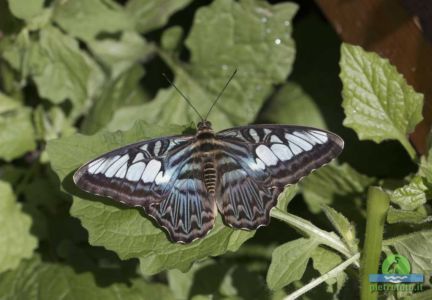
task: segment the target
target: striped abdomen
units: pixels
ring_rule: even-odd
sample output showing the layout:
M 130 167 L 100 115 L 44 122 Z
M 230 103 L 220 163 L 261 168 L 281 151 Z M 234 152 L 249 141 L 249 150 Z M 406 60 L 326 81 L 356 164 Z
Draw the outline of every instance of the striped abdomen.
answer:
M 210 158 L 208 158 L 203 162 L 203 166 L 204 182 L 207 189 L 210 194 L 214 195 L 215 191 L 216 179 L 216 170 L 214 164 L 214 160 Z
M 196 137 L 199 150 L 198 153 L 202 160 L 202 166 L 204 181 L 207 190 L 210 194 L 214 195 L 215 191 L 216 181 L 216 177 L 217 177 L 214 158 L 215 142 L 214 132 L 209 128 L 198 130 Z

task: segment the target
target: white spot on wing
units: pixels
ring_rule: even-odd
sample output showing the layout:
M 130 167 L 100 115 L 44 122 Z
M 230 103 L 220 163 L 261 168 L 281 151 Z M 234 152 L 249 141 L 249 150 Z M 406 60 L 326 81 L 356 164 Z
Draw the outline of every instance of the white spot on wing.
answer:
M 295 144 L 290 142 L 289 145 L 291 149 L 294 154 L 295 155 L 296 155 L 302 152 L 303 150 Z
M 133 161 L 134 164 L 136 162 L 144 159 L 144 156 L 140 151 L 135 157 Z
M 94 161 L 90 163 L 88 168 L 88 172 L 92 174 L 99 168 L 104 161 L 104 159 L 102 158 L 99 159 Z
M 276 165 L 278 161 L 277 157 L 273 154 L 273 153 L 267 146 L 263 145 L 259 145 L 255 150 L 258 157 L 268 166 Z
M 148 145 L 149 144 L 146 144 L 142 146 L 139 148 L 145 151 L 147 151 Z
M 309 132 L 305 132 L 304 134 L 308 137 L 309 140 L 313 141 L 313 142 L 318 144 L 322 144 L 323 142 L 315 136 Z
M 166 172 L 164 172 L 160 171 L 157 175 L 155 179 L 155 183 L 158 185 L 162 184 L 167 183 L 170 181 L 171 175 Z
M 284 161 L 288 160 L 292 158 L 293 154 L 289 149 L 287 146 L 280 144 L 275 144 L 271 146 L 271 149 L 276 156 L 281 160 Z
M 154 159 L 149 162 L 142 175 L 142 179 L 144 183 L 151 182 L 154 180 L 158 173 L 161 167 L 161 162 L 157 160 Z
M 127 164 L 124 164 L 119 170 L 116 174 L 115 177 L 120 178 L 124 178 L 126 174 L 127 170 Z
M 122 165 L 126 163 L 129 158 L 129 154 L 125 154 L 111 165 L 107 170 L 105 173 L 105 176 L 109 178 L 113 177 L 122 166 Z
M 110 167 L 113 162 L 118 160 L 120 157 L 121 156 L 117 155 L 113 157 L 111 157 L 107 159 L 95 170 L 94 174 L 105 173 L 108 168 Z
M 253 138 L 256 143 L 258 143 L 259 142 L 259 138 L 258 134 L 255 129 L 251 128 L 250 127 L 249 132 L 250 136 Z
M 290 142 L 294 143 L 303 149 L 307 151 L 312 149 L 312 145 L 304 140 L 294 135 L 290 134 L 286 134 L 285 136 Z
M 323 143 L 326 143 L 328 140 L 327 134 L 326 133 L 314 130 L 309 132 L 309 133 L 313 135 L 317 138 Z
M 265 168 L 265 166 L 262 160 L 258 158 L 255 161 L 255 162 L 249 164 L 249 166 L 252 170 L 256 171 L 254 170 L 264 170 Z
M 309 142 L 313 145 L 316 143 L 316 139 L 314 138 L 311 139 L 309 135 L 305 134 L 306 133 L 299 132 L 295 131 L 297 132 L 293 132 L 293 134 L 303 139 L 308 141 Z
M 158 140 L 158 142 L 157 140 L 154 146 L 154 150 L 153 151 L 156 156 L 160 154 L 159 153 L 161 149 L 162 144 L 161 141 Z
M 269 135 L 267 134 L 271 133 L 271 130 L 270 130 L 266 128 L 263 129 L 265 135 Z
M 130 166 L 128 170 L 125 178 L 131 181 L 138 181 L 140 178 L 145 168 L 146 164 L 142 162 L 138 162 Z
M 238 169 L 234 170 L 232 170 L 224 173 L 222 176 L 222 181 L 224 182 L 228 182 L 239 179 L 239 178 L 243 178 L 248 175 L 247 174 L 244 170 Z
M 270 142 L 275 143 L 283 143 L 279 138 L 278 136 L 274 135 L 272 135 L 270 139 Z

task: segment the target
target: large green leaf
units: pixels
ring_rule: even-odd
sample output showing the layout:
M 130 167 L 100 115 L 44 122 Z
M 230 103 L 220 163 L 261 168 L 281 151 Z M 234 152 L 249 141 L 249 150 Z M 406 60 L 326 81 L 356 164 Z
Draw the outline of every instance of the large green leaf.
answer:
M 289 124 L 315 127 L 323 129 L 328 128 L 318 107 L 313 100 L 302 88 L 298 83 L 290 82 L 283 86 L 265 107 L 259 118 L 266 122 L 284 124 Z
M 233 229 L 226 227 L 218 216 L 215 226 L 206 237 L 187 245 L 176 244 L 169 241 L 165 232 L 160 228 L 155 226 L 139 209 L 126 207 L 81 192 L 72 184 L 71 175 L 80 165 L 102 153 L 136 141 L 167 135 L 179 134 L 186 128 L 175 126 L 167 126 L 159 127 L 142 122 L 138 122 L 129 132 L 102 133 L 92 136 L 74 135 L 70 137 L 52 141 L 48 143 L 48 153 L 53 168 L 61 179 L 64 188 L 69 192 L 75 195 L 71 211 L 72 215 L 80 219 L 83 225 L 89 231 L 89 240 L 92 245 L 99 245 L 114 251 L 123 259 L 135 257 L 139 259 L 142 272 L 146 274 L 153 274 L 166 269 L 179 268 L 185 270 L 195 261 L 206 257 L 219 255 L 227 251 L 233 251 L 239 248 L 242 243 L 253 236 L 254 232 Z
M 358 252 L 358 241 L 356 238 L 356 231 L 354 225 L 350 223 L 348 219 L 342 214 L 338 212 L 331 207 L 323 204 L 322 208 L 327 217 L 338 232 L 342 237 L 344 241 L 348 246 L 353 254 Z
M 43 262 L 37 256 L 29 260 L 22 262 L 17 270 L 11 271 L 0 275 L 0 299 L 40 299 L 53 300 L 62 299 L 69 300 L 78 299 L 82 300 L 105 299 L 109 300 L 160 299 L 175 299 L 167 286 L 160 284 L 152 283 L 148 283 L 141 278 L 133 279 L 129 285 L 122 283 L 116 283 L 106 286 L 100 286 L 95 280 L 93 274 L 88 272 L 78 273 L 72 268 L 66 265 Z
M 140 0 L 129 0 L 126 5 L 126 9 L 132 18 L 135 23 L 135 28 L 140 32 L 147 32 L 153 30 L 166 24 L 170 15 L 181 9 L 189 4 L 192 0 L 160 0 L 156 1 Z
M 392 193 L 390 198 L 391 202 L 397 204 L 401 209 L 406 210 L 414 210 L 426 203 L 426 192 L 428 189 L 423 180 L 420 176 L 415 176 L 410 182 L 410 183 L 402 187 L 397 189 Z
M 337 196 L 355 196 L 363 193 L 368 186 L 372 184 L 375 180 L 359 173 L 347 164 L 338 165 L 334 164 L 331 164 L 322 168 L 305 178 L 300 184 L 304 198 L 313 212 L 316 212 L 320 210 L 322 204 L 331 204 Z M 349 205 L 353 205 L 351 201 Z
M 21 156 L 28 151 L 32 150 L 36 147 L 35 136 L 31 120 L 31 110 L 27 108 L 21 108 L 1 113 L 0 114 L 0 158 L 1 158 L 7 161 L 17 158 Z
M 72 115 L 75 117 L 87 110 L 91 104 L 92 100 L 98 93 L 104 78 L 103 73 L 91 57 L 79 48 L 78 41 L 64 34 L 58 29 L 54 27 L 48 26 L 39 31 L 39 39 L 34 41 L 26 30 L 22 31 L 12 46 L 5 50 L 3 54 L 4 58 L 16 69 L 21 71 L 23 77 L 31 75 L 37 86 L 39 95 L 57 104 L 69 99 L 73 104 L 73 111 Z
M 145 97 L 142 90 L 139 85 L 139 82 L 144 74 L 144 70 L 140 65 L 136 65 L 125 71 L 115 78 L 107 81 L 106 82 L 100 96 L 95 99 L 95 103 L 90 110 L 83 123 L 82 130 L 86 133 L 95 133 L 106 125 L 111 119 L 116 110 L 117 110 L 121 107 L 134 104 L 139 101 L 142 101 Z M 120 126 L 114 126 L 110 129 L 116 130 L 122 127 Z
M 415 92 L 413 88 L 407 84 L 404 78 L 388 60 L 380 57 L 376 54 L 364 51 L 361 47 L 343 44 L 341 49 L 340 74 L 343 84 L 343 106 L 345 110 L 346 118 L 343 124 L 355 130 L 360 139 L 369 139 L 378 143 L 388 139 L 396 139 L 405 147 L 412 157 L 416 156 L 414 150 L 406 137 L 422 119 L 423 95 Z
M 43 8 L 44 0 L 34 0 L 30 1 L 24 0 L 8 0 L 9 6 L 9 8 L 13 15 L 21 19 L 29 19 L 34 16 L 41 12 Z
M 196 14 L 192 28 L 185 42 L 191 54 L 190 62 L 186 64 L 178 61 L 172 54 L 159 50 L 160 55 L 172 70 L 175 76 L 175 84 L 187 95 L 201 114 L 205 114 L 233 71 L 237 68 L 238 73 L 229 86 L 209 118 L 217 130 L 234 125 L 245 124 L 252 122 L 275 84 L 283 82 L 291 70 L 295 52 L 294 43 L 291 37 L 291 21 L 298 7 L 293 2 L 274 5 L 259 1 L 243 0 L 238 2 L 231 0 L 217 0 L 210 5 L 199 9 Z M 114 116 L 113 124 L 123 124 L 122 130 L 129 128 L 135 120 L 142 119 L 152 123 L 161 124 L 171 123 L 180 124 L 187 124 L 198 118 L 191 108 L 172 87 L 160 91 L 151 103 L 119 110 Z
M 313 261 L 313 267 L 323 275 L 330 271 L 330 270 L 334 268 L 342 262 L 342 260 L 340 256 L 334 252 L 323 247 L 317 247 L 311 256 Z M 334 294 L 338 293 L 343 286 L 348 277 L 345 272 L 341 272 L 335 277 L 327 280 L 326 282 L 329 286 L 327 291 Z M 336 282 L 336 290 L 333 290 L 333 286 Z
M 412 273 L 417 273 L 430 272 L 432 269 L 432 251 L 430 251 L 432 248 L 432 230 L 428 229 L 430 230 L 425 230 L 416 232 L 409 234 L 400 236 L 384 241 L 384 246 L 393 246 L 396 250 L 397 253 L 407 257 L 411 264 L 411 269 Z
M 56 0 L 54 7 L 54 12 L 53 16 L 56 23 L 57 23 L 65 30 L 72 35 L 84 40 L 89 41 L 95 39 L 98 34 L 115 33 L 125 30 L 134 30 L 134 22 L 122 7 L 122 6 L 111 0 L 80 0 L 68 1 Z
M 194 299 L 197 297 L 210 297 L 226 299 L 262 299 L 264 300 L 269 298 L 269 292 L 267 288 L 258 273 L 252 272 L 241 266 L 213 261 L 214 260 L 207 260 L 203 262 L 195 264 L 193 268 L 185 273 L 178 270 L 170 270 L 167 274 L 169 284 L 177 299 Z
M 410 223 L 419 224 L 424 223 L 428 221 L 431 222 L 432 218 L 430 215 L 428 218 L 428 213 L 427 209 L 423 206 L 419 207 L 414 210 L 404 210 L 395 208 L 391 205 L 387 214 L 387 222 L 391 224 L 398 223 Z
M 0 114 L 5 112 L 13 110 L 19 108 L 21 105 L 22 104 L 18 101 L 1 92 L 0 93 Z
M 313 253 L 319 244 L 318 239 L 308 238 L 310 239 L 301 238 L 296 240 L 288 242 L 278 247 L 273 251 L 271 264 L 268 270 L 267 277 L 267 283 L 270 289 L 275 290 L 280 289 L 294 281 L 300 279 L 303 275 L 306 269 L 307 264 Z
M 148 44 L 144 38 L 136 32 L 131 31 L 127 31 L 122 33 L 119 39 L 109 38 L 89 42 L 88 44 L 91 50 L 97 57 L 110 71 L 111 78 L 115 79 L 134 66 L 138 69 L 139 65 L 137 64 L 143 61 L 153 52 L 154 48 Z
M 0 180 L 0 226 L 0 273 L 17 267 L 21 260 L 33 256 L 33 251 L 37 245 L 37 241 L 30 233 L 31 220 L 29 216 L 25 214 L 21 211 L 21 205 L 16 200 L 10 185 Z

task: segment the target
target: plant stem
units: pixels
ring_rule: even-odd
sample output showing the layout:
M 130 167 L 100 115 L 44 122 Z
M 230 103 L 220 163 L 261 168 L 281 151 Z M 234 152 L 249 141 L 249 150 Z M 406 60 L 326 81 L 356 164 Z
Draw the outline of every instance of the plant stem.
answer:
M 415 161 L 415 160 L 417 156 L 416 151 L 409 141 L 407 137 L 403 136 L 405 137 L 400 138 L 399 140 L 408 153 L 412 160 Z
M 369 281 L 369 274 L 374 274 L 378 273 L 379 263 L 381 253 L 384 227 L 387 212 L 389 208 L 390 198 L 380 187 L 370 187 L 368 191 L 367 206 L 367 218 L 365 242 L 361 257 L 360 280 L 361 289 L 360 294 L 362 300 L 375 300 L 378 296 L 378 292 L 372 292 L 370 287 L 371 283 Z
M 296 299 L 310 290 L 314 288 L 323 282 L 331 278 L 335 277 L 341 272 L 347 268 L 348 266 L 357 261 L 361 253 L 357 253 L 339 265 L 328 272 L 317 278 L 301 288 L 297 290 L 293 293 L 284 298 L 284 300 L 292 300 Z
M 324 244 L 348 257 L 352 257 L 352 254 L 348 248 L 342 240 L 336 235 L 321 229 L 317 227 L 310 222 L 304 219 L 284 211 L 276 207 L 271 210 L 271 216 L 282 221 L 304 233 L 308 235 L 316 237 Z M 357 263 L 354 265 L 359 266 L 359 264 Z

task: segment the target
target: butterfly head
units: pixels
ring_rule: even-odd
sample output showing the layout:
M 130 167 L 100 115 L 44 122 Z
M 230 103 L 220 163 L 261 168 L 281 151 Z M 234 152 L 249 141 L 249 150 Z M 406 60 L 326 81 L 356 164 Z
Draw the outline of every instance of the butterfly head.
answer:
M 200 121 L 197 126 L 198 130 L 212 129 L 212 125 L 211 122 L 210 122 L 206 120 L 202 120 L 204 121 Z

